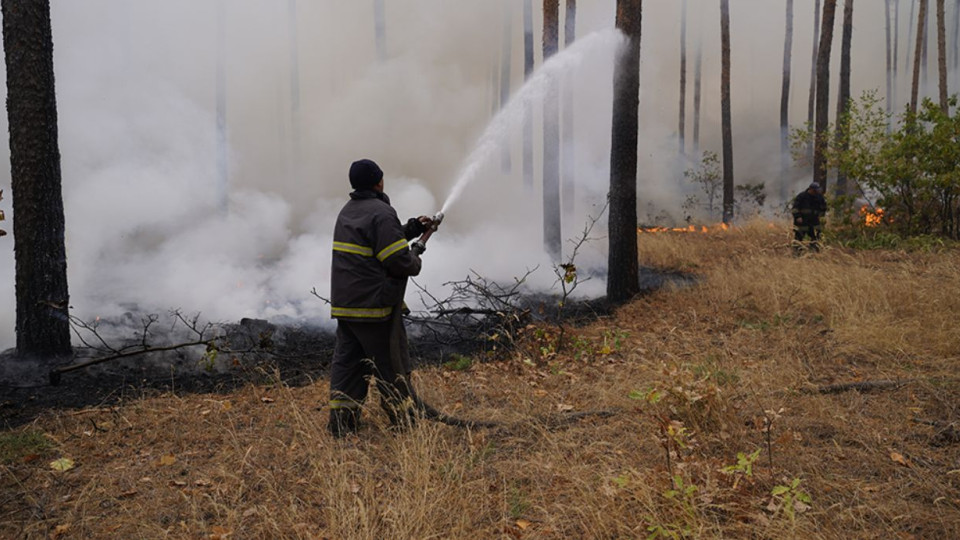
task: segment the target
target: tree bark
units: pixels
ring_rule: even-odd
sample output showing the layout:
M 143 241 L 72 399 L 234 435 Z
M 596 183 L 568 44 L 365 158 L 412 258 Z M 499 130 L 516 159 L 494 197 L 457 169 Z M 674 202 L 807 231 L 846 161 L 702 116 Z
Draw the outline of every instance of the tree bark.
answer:
M 575 186 L 575 159 L 573 78 L 569 76 L 563 81 L 563 99 L 562 126 L 563 142 L 561 152 L 562 168 L 562 193 L 563 217 L 568 223 L 572 223 L 576 197 Z M 576 38 L 576 0 L 566 0 L 565 7 L 564 43 L 565 49 L 571 47 Z
M 890 99 L 891 103 L 891 109 L 897 108 L 897 97 L 899 93 L 899 80 L 898 69 L 899 47 L 899 0 L 893 0 L 894 15 L 893 20 L 893 46 L 892 69 L 893 73 L 892 78 L 892 95 Z
M 919 96 L 920 68 L 921 55 L 923 40 L 923 23 L 926 17 L 927 4 L 927 0 L 919 0 L 919 15 L 917 21 L 917 32 L 916 43 L 914 48 L 913 71 L 913 75 L 911 91 L 910 111 L 912 115 L 916 115 L 917 111 Z
M 892 49 L 892 39 L 891 16 L 890 12 L 891 4 L 891 0 L 884 0 L 885 30 L 886 58 L 885 82 L 886 82 L 885 107 L 887 115 L 891 115 L 893 103 L 893 63 L 894 53 Z M 889 131 L 890 126 L 888 121 L 887 126 Z M 844 32 L 846 32 L 846 26 L 844 26 Z M 839 186 L 839 177 L 838 179 L 838 188 Z
M 512 3 L 508 0 L 503 0 L 503 29 L 500 68 L 500 93 L 499 100 L 501 110 L 510 99 L 511 82 L 512 36 L 512 28 L 513 12 Z M 510 149 L 512 147 L 508 141 L 504 141 L 501 152 L 501 171 L 505 173 L 510 173 L 512 166 Z
M 534 179 L 533 154 L 533 131 L 531 106 L 528 102 L 524 107 L 524 115 L 522 140 L 522 159 L 523 183 L 529 189 L 533 189 Z M 534 46 L 533 23 L 532 0 L 523 0 L 524 53 L 524 81 L 528 80 L 534 69 Z
M 9 132 L 15 262 L 16 316 L 17 354 L 25 356 L 47 356 L 71 353 L 65 244 L 65 224 L 62 199 L 52 38 L 49 0 L 2 0 L 3 34 L 7 81 L 7 105 Z
M 845 0 L 842 35 L 840 80 L 838 97 L 836 127 L 836 145 L 842 151 L 846 151 L 849 147 L 848 131 L 849 121 L 848 114 L 851 96 L 851 58 L 854 0 Z M 847 195 L 847 177 L 841 169 L 837 171 L 837 191 L 839 195 Z M 889 26 L 888 28 L 888 47 L 887 51 L 888 69 L 888 94 L 889 92 L 890 73 Z
M 946 40 L 945 0 L 937 0 L 937 23 L 938 45 L 939 88 L 939 104 L 944 114 L 949 114 L 948 99 L 947 75 Z
M 558 80 L 550 78 L 543 103 L 543 175 L 542 188 L 543 210 L 543 232 L 544 248 L 554 262 L 559 262 L 562 254 L 562 246 L 559 156 L 560 149 Z M 559 41 L 559 0 L 543 0 L 543 62 L 547 61 L 558 51 Z
M 637 167 L 639 94 L 640 72 L 639 65 L 641 36 L 642 0 L 617 0 L 616 25 L 627 37 L 627 42 L 617 58 L 614 75 L 614 96 L 612 120 L 611 161 L 608 225 L 609 252 L 608 257 L 607 297 L 610 302 L 619 303 L 628 300 L 639 292 L 637 237 Z
M 930 14 L 928 1 L 928 10 L 925 17 L 923 17 L 922 32 L 923 37 L 922 44 L 921 69 L 922 69 L 920 94 L 921 98 L 928 97 L 928 85 L 929 81 L 928 70 L 928 55 L 929 33 L 929 24 Z
M 693 141 L 694 155 L 699 158 L 700 152 L 700 117 L 702 90 L 702 35 L 698 30 L 697 43 L 697 49 L 694 68 L 694 112 Z
M 827 131 L 829 119 L 829 107 L 830 61 L 837 0 L 825 0 L 820 41 L 818 48 L 817 73 L 816 114 L 814 153 L 813 180 L 819 184 L 825 193 L 827 189 L 827 174 L 825 152 L 827 143 Z
M 681 5 L 680 57 L 680 72 L 679 105 L 678 134 L 679 140 L 679 152 L 681 155 L 685 153 L 685 120 L 686 98 L 687 52 L 686 48 L 687 26 L 687 0 L 682 0 Z
M 730 69 L 731 64 L 730 35 L 729 0 L 721 0 L 721 44 L 722 66 L 721 89 L 721 108 L 723 159 L 723 223 L 729 224 L 733 221 L 734 205 L 734 182 L 731 114 Z
M 790 159 L 789 134 L 789 95 L 790 91 L 793 31 L 794 0 L 786 0 L 785 32 L 784 43 L 780 113 L 781 164 L 781 169 L 785 170 L 789 167 Z M 780 201 L 787 201 L 789 196 L 786 176 L 782 175 L 780 186 Z
M 820 0 L 816 0 L 815 4 L 814 25 L 814 33 L 812 51 L 810 86 L 808 102 L 808 116 L 807 121 L 811 127 L 814 123 L 816 96 L 816 82 L 818 54 L 818 48 L 820 39 L 821 17 Z

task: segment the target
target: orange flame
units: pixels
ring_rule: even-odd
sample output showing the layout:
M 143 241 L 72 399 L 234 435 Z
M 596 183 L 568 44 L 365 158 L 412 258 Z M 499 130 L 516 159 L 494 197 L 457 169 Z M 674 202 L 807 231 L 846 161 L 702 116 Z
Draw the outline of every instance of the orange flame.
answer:
M 864 225 L 867 227 L 875 227 L 881 224 L 884 218 L 884 212 L 882 208 L 876 208 L 872 212 L 866 204 L 860 208 L 859 213 L 864 219 Z

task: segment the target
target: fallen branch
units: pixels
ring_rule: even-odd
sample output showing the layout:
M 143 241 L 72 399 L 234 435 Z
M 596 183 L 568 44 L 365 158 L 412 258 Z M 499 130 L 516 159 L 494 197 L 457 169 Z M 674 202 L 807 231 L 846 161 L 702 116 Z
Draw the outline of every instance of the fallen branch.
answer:
M 841 383 L 817 387 L 813 389 L 807 389 L 801 390 L 805 393 L 836 394 L 854 390 L 863 393 L 880 390 L 897 389 L 913 381 L 911 378 L 910 380 L 896 381 L 884 380 Z

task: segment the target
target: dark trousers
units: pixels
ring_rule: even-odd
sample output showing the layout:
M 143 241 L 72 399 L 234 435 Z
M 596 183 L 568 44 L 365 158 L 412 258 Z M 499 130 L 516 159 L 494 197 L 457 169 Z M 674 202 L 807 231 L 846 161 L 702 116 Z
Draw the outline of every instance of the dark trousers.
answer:
M 814 251 L 819 251 L 819 242 L 821 238 L 822 231 L 819 225 L 795 225 L 794 230 L 794 249 L 798 254 L 802 249 L 803 243 L 806 237 L 810 237 L 810 248 Z
M 396 313 L 390 320 L 381 322 L 364 322 L 338 321 L 337 340 L 331 367 L 330 423 L 329 428 L 334 435 L 339 436 L 358 429 L 361 409 L 367 395 L 371 376 L 375 379 L 380 395 L 380 404 L 395 427 L 407 427 L 413 422 L 416 409 L 413 402 L 409 385 L 410 365 L 407 339 L 400 315 Z

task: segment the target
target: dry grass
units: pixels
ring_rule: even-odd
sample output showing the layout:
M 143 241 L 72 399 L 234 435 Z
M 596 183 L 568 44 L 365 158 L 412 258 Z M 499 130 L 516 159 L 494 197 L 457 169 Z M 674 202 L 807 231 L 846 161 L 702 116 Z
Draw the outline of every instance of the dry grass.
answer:
M 759 538 L 960 538 L 960 446 L 947 427 L 958 420 L 960 333 L 954 330 L 960 311 L 960 253 L 849 252 L 830 248 L 816 257 L 791 257 L 785 229 L 760 224 L 727 233 L 643 235 L 639 246 L 644 264 L 698 272 L 705 278 L 697 287 L 648 295 L 620 309 L 615 316 L 578 330 L 559 356 L 542 351 L 532 334 L 527 348 L 502 361 L 475 365 L 465 372 L 423 369 L 417 381 L 427 400 L 460 415 L 502 421 L 504 428 L 473 432 L 427 423 L 404 435 L 384 430 L 385 417 L 374 404 L 366 414 L 368 423 L 359 438 L 335 442 L 324 432 L 326 381 L 299 388 L 256 384 L 230 395 L 151 396 L 114 409 L 44 412 L 34 423 L 4 437 L 43 431 L 55 448 L 0 463 L 0 537 L 37 538 L 643 538 L 658 530 L 664 537 Z M 877 392 L 824 395 L 807 391 L 831 383 L 883 379 L 908 381 L 901 387 Z M 771 491 L 796 479 L 813 502 L 790 517 Z M 573 410 L 617 409 L 613 418 L 589 418 L 559 427 L 550 420 L 572 406 Z M 750 475 L 722 471 L 756 449 L 762 449 Z M 71 457 L 79 466 L 64 473 L 47 466 L 57 457 Z M 665 444 L 659 421 L 684 429 Z M 671 475 L 696 490 L 673 490 Z M 630 399 L 633 391 L 660 399 Z

